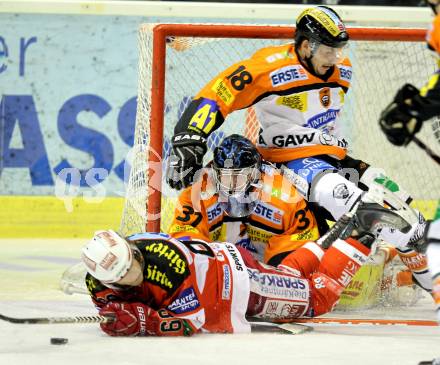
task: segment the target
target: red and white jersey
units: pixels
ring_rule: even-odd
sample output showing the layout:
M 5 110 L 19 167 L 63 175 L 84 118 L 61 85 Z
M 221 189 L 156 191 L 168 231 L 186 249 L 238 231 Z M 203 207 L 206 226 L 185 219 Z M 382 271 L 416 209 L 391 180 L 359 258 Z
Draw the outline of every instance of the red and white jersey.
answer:
M 175 317 L 186 319 L 194 329 L 210 332 L 250 332 L 250 326 L 245 317 L 249 296 L 250 287 L 248 273 L 240 254 L 234 245 L 227 243 L 208 243 L 201 241 L 181 242 L 165 234 L 142 233 L 131 236 L 127 239 L 138 247 L 142 254 L 145 262 L 143 283 L 137 287 L 130 287 L 129 291 L 109 289 L 89 274 L 86 278 L 86 284 L 94 302 L 100 308 L 110 301 L 135 302 L 141 302 L 156 310 L 165 308 Z
M 350 59 L 344 59 L 324 76 L 318 76 L 311 73 L 299 59 L 292 44 L 278 46 L 263 48 L 255 53 L 251 58 L 239 62 L 219 74 L 198 93 L 190 106 L 180 119 L 175 131 L 194 130 L 208 135 L 220 125 L 231 112 L 253 106 L 261 127 L 257 145 L 263 157 L 268 161 L 282 162 L 304 157 L 326 154 L 341 158 L 345 157 L 347 142 L 340 136 L 337 120 L 344 102 L 345 95 L 349 88 L 352 75 Z

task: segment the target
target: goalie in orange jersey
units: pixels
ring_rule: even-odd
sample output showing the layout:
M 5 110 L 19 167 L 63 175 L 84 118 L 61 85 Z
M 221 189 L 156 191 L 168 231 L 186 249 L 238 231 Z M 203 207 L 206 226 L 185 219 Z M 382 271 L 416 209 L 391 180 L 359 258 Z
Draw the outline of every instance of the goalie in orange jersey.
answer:
M 440 0 L 428 0 L 428 3 L 434 12 L 435 16 L 431 26 L 427 34 L 427 44 L 429 49 L 433 51 L 436 57 L 439 68 L 431 77 L 423 88 L 419 89 L 410 84 L 405 84 L 397 93 L 393 100 L 384 110 L 381 114 L 379 121 L 380 126 L 389 141 L 393 144 L 399 146 L 405 146 L 409 144 L 420 130 L 424 121 L 436 116 L 440 115 Z M 428 223 L 425 232 L 426 240 L 416 247 L 419 252 L 427 252 L 429 270 L 433 279 L 433 289 L 432 293 L 437 306 L 438 318 L 440 323 L 440 220 Z
M 201 240 L 183 241 L 165 234 L 142 233 L 123 238 L 112 230 L 96 232 L 94 238 L 82 249 L 82 260 L 87 269 L 86 284 L 92 299 L 100 314 L 112 318 L 112 322 L 101 324 L 102 330 L 112 336 L 187 336 L 197 332 L 225 333 L 250 332 L 250 325 L 245 316 L 270 320 L 318 316 L 332 310 L 342 291 L 365 261 L 370 249 L 356 239 L 336 240 L 325 252 L 317 243 L 310 241 L 288 256 L 291 265 L 283 270 L 257 262 L 248 251 L 229 243 L 208 243 Z
M 370 167 L 367 163 L 347 155 L 348 142 L 342 136 L 338 118 L 352 79 L 352 69 L 350 61 L 343 53 L 349 39 L 344 23 L 335 11 L 325 6 L 318 6 L 303 10 L 296 21 L 295 42 L 279 46 L 263 48 L 247 59 L 240 61 L 221 72 L 204 86 L 186 108 L 175 127 L 167 169 L 167 182 L 172 188 L 181 189 L 193 184 L 195 173 L 203 167 L 203 157 L 207 150 L 207 138 L 224 123 L 229 114 L 238 110 L 253 107 L 259 123 L 259 134 L 256 142 L 259 151 L 265 160 L 275 163 L 288 169 L 299 193 L 308 200 L 310 209 L 319 209 L 316 215 L 325 217 L 330 220 L 336 220 L 351 210 L 360 199 L 369 199 L 366 194 L 379 180 L 384 184 L 390 181 L 381 170 Z M 412 230 L 405 234 L 394 230 L 385 232 L 383 238 L 393 244 L 394 240 L 410 242 L 414 245 L 419 243 L 426 222 L 418 211 L 412 222 Z M 421 264 L 416 270 L 415 277 L 425 290 L 430 290 L 431 280 Z M 395 184 L 394 196 L 408 204 L 412 197 Z M 391 201 L 379 202 L 397 210 Z

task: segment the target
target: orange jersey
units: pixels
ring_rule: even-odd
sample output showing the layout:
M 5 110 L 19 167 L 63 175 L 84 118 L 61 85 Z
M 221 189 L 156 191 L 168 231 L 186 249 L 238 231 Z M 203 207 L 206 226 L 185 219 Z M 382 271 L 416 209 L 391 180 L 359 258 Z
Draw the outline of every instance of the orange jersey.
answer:
M 237 63 L 219 74 L 198 93 L 180 120 L 175 131 L 192 130 L 208 135 L 222 124 L 227 115 L 236 110 L 253 106 L 260 124 L 260 132 L 257 144 L 262 155 L 267 161 L 282 162 L 304 157 L 327 154 L 340 159 L 345 156 L 347 143 L 339 134 L 337 119 L 344 102 L 345 95 L 349 88 L 352 75 L 351 63 L 347 58 L 335 66 L 324 79 L 317 76 L 308 71 L 298 58 L 292 43 L 286 45 L 264 48 L 256 52 L 251 58 Z
M 440 114 L 440 84 L 439 79 L 440 75 L 440 71 L 439 69 L 432 75 L 428 81 L 420 90 L 420 94 L 426 102 L 419 110 L 421 119 L 425 120 Z M 440 68 L 440 14 L 436 15 L 427 33 L 427 38 L 428 48 L 435 52 L 437 59 L 438 68 Z
M 427 35 L 427 41 L 429 48 L 436 52 L 438 54 L 440 54 L 440 14 L 436 15 L 432 22 L 431 26 L 428 30 Z
M 101 308 L 110 301 L 131 302 L 141 302 L 156 310 L 164 308 L 175 317 L 186 319 L 195 330 L 200 329 L 210 332 L 250 332 L 250 326 L 245 317 L 250 292 L 248 273 L 241 256 L 234 245 L 226 243 L 214 243 L 208 244 L 202 241 L 180 242 L 164 234 L 141 233 L 128 237 L 129 241 L 134 242 L 141 252 L 145 262 L 143 283 L 137 287 L 132 287 L 127 292 L 107 288 L 96 279 L 88 274 L 86 278 L 86 283 L 94 303 Z
M 259 260 L 273 264 L 270 260 L 280 254 L 292 251 L 302 246 L 305 242 L 318 239 L 319 235 L 316 219 L 308 207 L 306 202 L 290 182 L 269 165 L 263 165 L 262 182 L 261 192 L 253 212 L 247 217 L 241 220 L 231 220 L 224 211 L 218 194 L 212 194 L 208 197 L 202 197 L 201 191 L 209 190 L 210 179 L 205 175 L 203 181 L 192 186 L 184 190 L 179 197 L 179 203 L 175 210 L 173 221 L 169 230 L 169 234 L 177 238 L 187 237 L 204 239 L 210 241 L 227 241 L 246 248 L 254 253 Z

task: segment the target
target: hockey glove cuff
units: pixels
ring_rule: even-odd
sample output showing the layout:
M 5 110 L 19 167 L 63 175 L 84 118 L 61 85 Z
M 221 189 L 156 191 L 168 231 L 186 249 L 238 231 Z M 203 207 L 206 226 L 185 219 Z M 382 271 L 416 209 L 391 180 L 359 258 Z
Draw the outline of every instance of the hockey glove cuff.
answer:
M 186 320 L 173 317 L 164 309 L 157 311 L 141 303 L 123 303 L 111 302 L 101 309 L 99 314 L 108 317 L 114 318 L 114 321 L 107 323 L 101 323 L 102 330 L 111 336 L 189 336 L 193 334 L 194 330 Z

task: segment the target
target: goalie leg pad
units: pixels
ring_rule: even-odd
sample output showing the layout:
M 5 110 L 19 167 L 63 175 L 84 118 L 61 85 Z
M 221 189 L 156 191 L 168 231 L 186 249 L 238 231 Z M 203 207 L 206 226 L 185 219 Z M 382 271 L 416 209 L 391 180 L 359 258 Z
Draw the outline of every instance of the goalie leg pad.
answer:
M 421 288 L 429 292 L 433 291 L 432 290 L 432 278 L 430 273 L 428 267 L 427 259 L 425 254 L 419 253 L 411 249 L 397 249 L 400 258 L 407 268 L 411 270 L 414 280 Z
M 317 273 L 313 274 L 312 279 L 312 288 L 311 290 L 312 296 L 310 316 L 317 316 L 331 311 L 338 301 L 342 292 L 349 284 L 356 273 L 366 261 L 370 250 L 359 242 L 349 237 L 346 241 L 340 239 L 336 240 L 330 248 L 326 252 L 323 257 Z
M 326 275 L 334 280 L 344 288 L 348 285 L 353 277 L 362 265 L 367 261 L 367 257 L 370 251 L 371 250 L 353 238 L 349 238 L 345 241 L 338 238 L 326 252 L 319 266 L 318 271 Z

